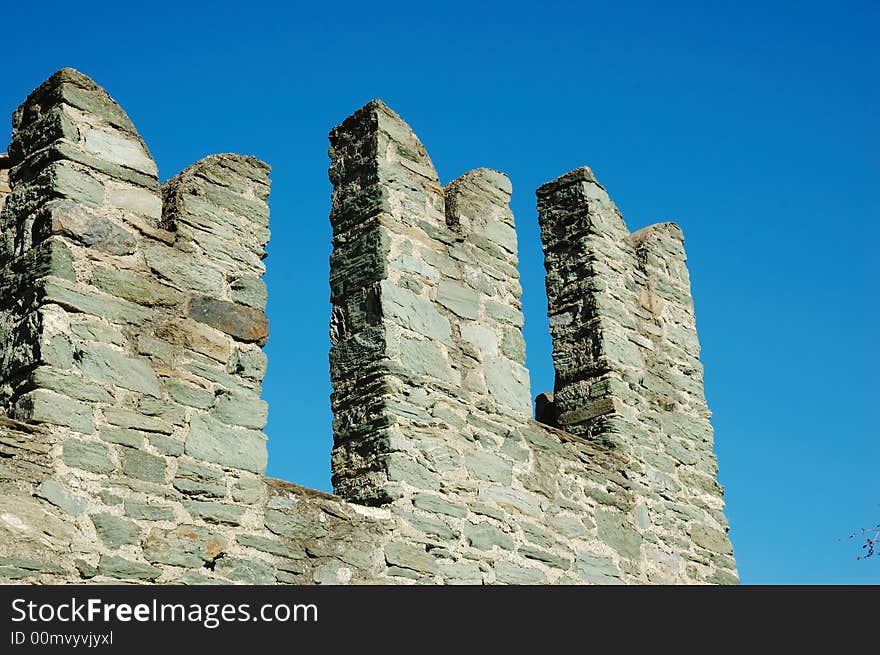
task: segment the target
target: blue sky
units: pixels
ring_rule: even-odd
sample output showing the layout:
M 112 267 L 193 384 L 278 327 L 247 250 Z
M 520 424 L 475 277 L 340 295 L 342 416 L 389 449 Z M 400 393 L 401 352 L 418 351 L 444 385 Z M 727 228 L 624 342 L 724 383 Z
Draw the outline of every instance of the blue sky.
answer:
M 509 173 L 519 236 L 528 363 L 534 393 L 552 389 L 553 378 L 534 188 L 574 167 L 589 164 L 622 210 L 630 229 L 672 219 L 684 228 L 720 469 L 741 577 L 744 583 L 879 583 L 880 561 L 855 561 L 859 546 L 846 535 L 880 520 L 880 404 L 878 400 L 878 175 L 880 171 L 880 54 L 875 39 L 880 23 L 880 4 L 869 2 L 780 2 L 368 3 L 244 3 L 219 0 L 198 8 L 182 3 L 6 3 L 2 11 L 4 60 L 0 80 L 0 114 L 8 116 L 32 89 L 58 68 L 72 66 L 93 77 L 124 106 L 152 150 L 164 180 L 205 154 L 230 151 L 255 155 L 273 165 L 268 275 L 271 334 L 264 397 L 270 402 L 270 475 L 328 491 L 330 431 L 328 352 L 330 230 L 327 131 L 368 100 L 379 96 L 404 117 L 424 141 L 444 183 L 479 165 Z

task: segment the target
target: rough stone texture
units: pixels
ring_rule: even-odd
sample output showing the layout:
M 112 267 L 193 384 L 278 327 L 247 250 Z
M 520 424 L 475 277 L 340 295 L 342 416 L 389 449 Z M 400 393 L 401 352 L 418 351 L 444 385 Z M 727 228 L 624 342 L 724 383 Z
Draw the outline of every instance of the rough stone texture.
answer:
M 334 411 L 333 496 L 265 477 L 267 405 L 259 398 L 268 332 L 263 260 L 268 239 L 268 166 L 250 157 L 214 154 L 160 186 L 150 153 L 123 110 L 86 76 L 66 68 L 45 81 L 15 113 L 9 155 L 0 161 L 0 579 L 40 583 L 92 582 L 288 584 L 503 584 L 736 583 L 737 577 L 718 485 L 680 229 L 667 223 L 630 234 L 593 174 L 581 168 L 541 188 L 538 193 L 557 381 L 554 392 L 539 395 L 537 422 L 532 419 L 509 179 L 497 171 L 477 168 L 443 188 L 425 149 L 408 126 L 381 101 L 370 102 L 331 132 L 332 223 L 330 361 Z

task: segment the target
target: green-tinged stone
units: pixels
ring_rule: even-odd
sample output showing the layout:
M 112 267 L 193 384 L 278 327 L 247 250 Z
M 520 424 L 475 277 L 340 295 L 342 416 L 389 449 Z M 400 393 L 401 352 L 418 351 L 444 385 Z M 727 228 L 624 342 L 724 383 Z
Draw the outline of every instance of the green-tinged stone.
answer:
M 126 271 L 99 267 L 95 267 L 92 272 L 92 283 L 98 288 L 114 296 L 145 306 L 172 306 L 182 301 L 182 295 L 173 288 L 163 285 L 149 278 Z
M 453 370 L 444 354 L 442 347 L 436 342 L 425 339 L 416 339 L 399 335 L 395 342 L 389 344 L 390 354 L 398 356 L 405 371 L 412 375 L 424 375 L 455 384 L 459 381 L 459 375 Z
M 39 423 L 48 423 L 69 428 L 75 431 L 87 434 L 94 433 L 93 410 L 91 405 L 79 402 L 62 395 L 47 390 L 37 389 L 21 396 L 17 401 L 13 413 L 13 417 L 21 420 Z
M 408 523 L 417 530 L 430 535 L 434 535 L 444 540 L 451 540 L 455 538 L 455 534 L 449 526 L 443 521 L 435 517 L 427 516 L 421 516 L 395 508 L 395 513 L 402 517 Z
M 32 558 L 16 557 L 0 557 L 0 567 L 15 567 L 21 569 L 43 573 L 53 573 L 62 574 L 66 572 L 64 568 L 55 563 Z
M 477 562 L 464 560 L 458 561 L 444 559 L 438 561 L 438 574 L 445 580 L 447 584 L 482 584 L 482 573 Z
M 222 503 L 191 500 L 182 500 L 183 505 L 192 516 L 210 523 L 216 523 L 230 525 L 239 525 L 246 508 L 242 506 Z
M 729 554 L 733 552 L 731 544 L 725 533 L 719 530 L 697 523 L 692 526 L 690 530 L 691 537 L 696 545 L 716 553 Z
M 465 524 L 463 530 L 464 534 L 471 546 L 483 550 L 489 550 L 496 546 L 505 550 L 513 550 L 513 539 L 509 534 L 505 533 L 490 523 L 483 522 L 475 525 Z
M 124 454 L 122 460 L 122 469 L 125 474 L 147 482 L 162 483 L 165 481 L 165 462 L 164 458 L 152 455 L 136 449 L 128 448 Z
M 57 200 L 49 203 L 41 209 L 35 223 L 35 231 L 42 236 L 61 234 L 91 248 L 114 255 L 127 255 L 136 251 L 137 239 L 133 233 L 116 222 L 99 216 L 86 207 L 67 200 Z
M 199 568 L 206 562 L 210 562 L 226 551 L 227 546 L 224 538 L 216 534 L 207 528 L 191 525 L 182 525 L 170 530 L 155 528 L 150 531 L 143 544 L 144 557 L 151 562 L 191 568 Z
M 465 453 L 464 458 L 466 467 L 471 476 L 476 479 L 500 483 L 506 485 L 510 485 L 512 480 L 512 464 L 508 461 L 490 452 L 476 451 Z
M 276 581 L 273 568 L 268 564 L 259 560 L 253 560 L 235 557 L 224 556 L 217 560 L 214 569 L 215 573 L 231 581 L 254 585 L 264 585 L 275 584 Z
M 107 491 L 102 491 L 99 493 L 99 497 L 104 504 L 110 506 L 115 506 L 120 504 L 124 501 L 120 497 Z
M 231 297 L 234 302 L 252 307 L 261 311 L 265 309 L 267 300 L 267 291 L 265 282 L 257 276 L 243 276 L 234 280 L 230 286 L 230 291 Z
M 98 537 L 110 548 L 117 548 L 123 545 L 139 543 L 140 529 L 134 522 L 120 517 L 108 514 L 91 514 L 90 518 L 95 526 Z
M 263 351 L 257 346 L 247 347 L 243 346 L 238 349 L 234 358 L 230 372 L 252 380 L 262 380 L 265 374 L 267 365 L 267 357 Z
M 198 387 L 170 378 L 164 380 L 164 388 L 175 402 L 188 406 L 203 409 L 208 409 L 214 404 L 214 395 L 211 391 Z
M 571 561 L 567 558 L 555 554 L 541 549 L 530 546 L 522 546 L 518 549 L 518 553 L 527 558 L 545 563 L 549 566 L 566 570 L 571 568 Z
M 223 472 L 206 465 L 195 462 L 183 457 L 179 462 L 177 473 L 173 481 L 174 487 L 185 494 L 210 496 L 220 498 L 225 497 L 227 489 L 225 476 Z
M 97 575 L 97 567 L 82 559 L 75 559 L 74 564 L 83 579 L 90 579 Z
M 520 328 L 510 326 L 506 326 L 503 332 L 503 336 L 501 342 L 501 352 L 508 358 L 520 364 L 525 364 L 526 345 Z
M 502 507 L 515 510 L 528 515 L 537 516 L 540 514 L 540 502 L 537 496 L 530 493 L 513 489 L 494 485 L 480 490 L 480 495 L 481 499 L 493 501 Z
M 100 436 L 103 441 L 128 446 L 134 448 L 141 448 L 145 445 L 146 441 L 144 433 L 124 428 L 118 428 L 105 426 L 100 429 Z
M 383 280 L 380 284 L 380 297 L 383 319 L 391 321 L 412 331 L 448 345 L 452 344 L 451 328 L 448 319 L 438 311 L 436 304 L 410 291 Z
M 290 559 L 305 559 L 307 556 L 304 548 L 294 541 L 268 538 L 254 535 L 238 535 L 237 542 L 243 546 L 253 548 L 257 550 Z
M 438 496 L 421 493 L 416 493 L 413 497 L 412 501 L 414 506 L 428 512 L 437 513 L 460 518 L 466 516 L 468 512 L 466 507 L 456 504 L 451 503 Z
M 97 88 L 89 89 L 67 82 L 59 85 L 59 96 L 61 100 L 116 127 L 120 128 L 132 134 L 136 134 L 135 128 L 126 114 L 103 90 Z
M 45 278 L 41 283 L 43 301 L 47 303 L 55 303 L 71 311 L 84 313 L 99 317 L 103 317 L 115 322 L 123 322 L 137 325 L 141 325 L 147 320 L 149 310 L 132 303 L 106 295 L 98 294 L 92 289 L 57 278 Z
M 96 207 L 101 204 L 104 196 L 104 189 L 101 183 L 93 176 L 76 168 L 65 162 L 52 162 L 39 176 L 44 183 L 51 188 L 51 193 L 77 202 Z
M 138 412 L 145 415 L 159 418 L 169 423 L 176 425 L 183 425 L 185 421 L 186 409 L 175 403 L 151 397 L 143 397 L 138 400 L 137 406 Z
M 72 318 L 70 329 L 71 333 L 81 339 L 100 342 L 109 344 L 122 345 L 126 343 L 127 339 L 117 327 L 96 318 L 84 315 L 78 315 Z
M 125 514 L 131 518 L 154 521 L 169 521 L 174 519 L 174 513 L 172 508 L 168 506 L 160 506 L 142 502 L 126 500 L 124 504 Z
M 264 524 L 269 530 L 279 535 L 299 539 L 316 539 L 322 537 L 326 534 L 325 528 L 315 520 L 302 515 L 294 509 L 270 509 L 265 514 Z
M 30 373 L 30 384 L 35 387 L 55 391 L 77 400 L 108 403 L 113 401 L 113 396 L 102 387 L 75 375 L 69 372 L 46 366 L 40 366 Z
M 134 429 L 150 432 L 157 432 L 167 434 L 172 434 L 173 427 L 160 418 L 146 415 L 138 412 L 120 408 L 103 408 L 104 417 L 107 422 L 113 425 L 125 428 Z
M 149 433 L 148 440 L 151 445 L 162 454 L 176 457 L 182 455 L 184 451 L 184 443 L 173 438 L 164 436 L 160 434 Z
M 265 484 L 262 478 L 258 478 L 242 477 L 235 482 L 232 489 L 232 495 L 234 501 L 250 505 L 257 502 L 262 496 Z
M 36 495 L 46 500 L 72 516 L 78 516 L 88 505 L 87 501 L 71 493 L 57 481 L 50 479 L 41 483 L 37 491 Z
M 622 513 L 597 509 L 595 516 L 599 538 L 622 556 L 636 560 L 640 557 L 642 538 L 635 528 L 630 525 Z
M 390 565 L 395 565 L 404 568 L 426 573 L 435 573 L 437 569 L 436 562 L 432 556 L 427 553 L 423 547 L 402 543 L 391 543 L 386 545 L 384 550 L 386 562 Z
M 429 471 L 421 465 L 411 460 L 407 454 L 394 452 L 388 455 L 386 459 L 386 468 L 388 479 L 393 482 L 404 482 L 416 488 L 430 490 L 440 490 L 440 477 Z
M 517 585 L 546 584 L 547 580 L 543 572 L 537 569 L 528 568 L 518 564 L 504 560 L 495 563 L 494 569 L 497 582 L 506 584 Z
M 216 396 L 215 408 L 212 412 L 213 417 L 224 423 L 260 430 L 265 426 L 268 414 L 268 404 L 257 396 L 240 393 L 224 391 Z
M 127 355 L 119 350 L 98 344 L 82 344 L 77 353 L 77 357 L 80 368 L 85 376 L 101 383 L 108 384 L 157 397 L 161 394 L 157 378 L 153 370 L 145 360 Z
M 246 470 L 262 475 L 265 470 L 267 458 L 266 439 L 260 432 L 243 428 L 227 426 L 213 418 L 205 415 L 196 415 L 191 421 L 189 434 L 186 439 L 185 452 L 194 458 L 227 466 Z
M 615 566 L 611 558 L 600 556 L 584 551 L 578 553 L 575 563 L 575 569 L 581 579 L 586 583 L 600 585 L 611 584 L 622 585 L 621 575 Z
M 190 290 L 210 296 L 219 297 L 222 293 L 225 282 L 224 276 L 220 270 L 205 265 L 204 261 L 195 256 L 184 253 L 177 248 L 156 245 L 143 248 L 148 266 L 161 277 L 181 289 L 186 291 Z
M 78 468 L 96 473 L 108 473 L 114 469 L 107 446 L 100 443 L 71 439 L 64 440 L 62 452 L 62 461 L 69 466 Z
M 440 281 L 439 287 L 438 302 L 462 318 L 470 319 L 474 319 L 478 318 L 480 308 L 478 295 L 474 290 L 458 283 L 444 279 Z
M 97 569 L 97 574 L 120 579 L 154 580 L 162 574 L 162 570 L 156 567 L 146 564 L 125 559 L 125 558 L 113 555 L 101 555 Z

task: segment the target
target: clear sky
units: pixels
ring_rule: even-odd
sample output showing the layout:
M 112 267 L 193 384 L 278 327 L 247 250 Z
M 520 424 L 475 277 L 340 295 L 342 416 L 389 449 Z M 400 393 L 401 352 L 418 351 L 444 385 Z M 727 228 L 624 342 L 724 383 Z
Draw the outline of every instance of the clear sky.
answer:
M 574 167 L 589 164 L 620 207 L 631 230 L 672 219 L 684 229 L 720 470 L 739 570 L 744 583 L 879 583 L 880 559 L 857 562 L 858 545 L 846 536 L 880 520 L 880 405 L 878 395 L 878 285 L 880 117 L 880 5 L 875 2 L 461 2 L 240 2 L 171 3 L 17 2 L 1 8 L 0 115 L 8 116 L 32 89 L 58 68 L 71 65 L 94 78 L 127 110 L 151 149 L 164 180 L 205 154 L 230 151 L 257 156 L 273 165 L 268 277 L 271 330 L 264 398 L 269 401 L 269 475 L 329 491 L 330 428 L 328 350 L 330 232 L 327 131 L 374 96 L 383 99 L 407 120 L 426 145 L 444 183 L 477 166 L 493 167 L 510 174 L 519 239 L 528 360 L 533 394 L 552 389 L 553 377 L 534 189 Z

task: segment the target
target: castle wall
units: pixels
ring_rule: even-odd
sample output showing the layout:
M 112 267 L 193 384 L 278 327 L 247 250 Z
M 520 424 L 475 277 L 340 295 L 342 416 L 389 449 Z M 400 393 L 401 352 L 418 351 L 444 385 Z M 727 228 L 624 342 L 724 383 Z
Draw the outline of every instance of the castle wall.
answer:
M 260 398 L 268 333 L 263 261 L 269 234 L 269 167 L 250 157 L 214 154 L 160 186 L 150 153 L 122 109 L 87 77 L 65 68 L 39 87 L 15 113 L 8 165 L 9 192 L 0 223 L 0 578 L 33 582 L 108 581 L 175 583 L 408 584 L 735 582 L 718 486 L 680 232 L 667 224 L 629 235 L 601 188 L 578 171 L 539 190 L 558 385 L 540 415 L 550 426 L 532 421 L 509 179 L 497 171 L 477 168 L 443 187 L 422 143 L 401 119 L 380 101 L 370 102 L 331 132 L 331 369 L 334 496 L 265 477 L 267 405 Z

